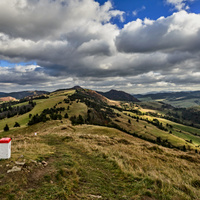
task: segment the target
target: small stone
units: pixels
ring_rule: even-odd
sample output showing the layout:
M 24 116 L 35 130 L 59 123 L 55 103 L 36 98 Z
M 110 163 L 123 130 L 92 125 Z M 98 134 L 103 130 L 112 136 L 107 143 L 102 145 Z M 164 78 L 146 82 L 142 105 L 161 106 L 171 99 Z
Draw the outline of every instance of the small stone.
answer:
M 48 164 L 46 161 L 42 161 L 43 166 L 46 167 Z
M 24 166 L 25 164 L 25 162 L 23 162 L 15 161 L 16 166 L 17 165 Z
M 31 162 L 36 164 L 37 166 L 37 161 L 33 160 L 31 160 Z
M 50 183 L 53 184 L 53 181 L 51 179 Z
M 6 167 L 9 167 L 9 164 L 7 164 Z
M 90 197 L 94 199 L 94 198 L 99 199 L 103 198 L 101 197 L 103 196 L 95 195 L 89 195 Z
M 22 168 L 20 167 L 14 166 L 13 168 L 7 171 L 7 173 L 16 172 L 21 171 Z

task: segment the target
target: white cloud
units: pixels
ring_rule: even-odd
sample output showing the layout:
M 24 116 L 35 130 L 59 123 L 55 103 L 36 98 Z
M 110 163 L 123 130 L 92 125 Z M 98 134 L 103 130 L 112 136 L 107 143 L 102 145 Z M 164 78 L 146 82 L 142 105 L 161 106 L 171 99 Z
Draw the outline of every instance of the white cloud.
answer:
M 0 0 L 0 32 L 4 32 L 6 34 L 16 38 L 17 37 L 27 38 L 31 39 L 38 40 L 46 38 L 51 39 L 58 39 L 67 33 L 77 29 L 77 27 L 84 26 L 90 22 L 103 23 L 107 23 L 113 17 L 120 16 L 124 15 L 122 11 L 114 10 L 112 9 L 112 5 L 109 1 L 101 6 L 96 2 L 92 0 L 58 0 L 54 1 L 48 0 L 10 0 L 8 1 L 4 0 Z
M 116 40 L 116 45 L 117 43 L 118 50 L 126 52 L 140 52 L 163 51 L 199 51 L 200 49 L 200 22 L 199 24 L 200 18 L 200 14 L 188 13 L 185 11 L 181 11 L 170 16 L 165 18 L 163 17 L 149 23 L 147 20 L 141 21 L 143 20 L 138 19 L 135 21 L 128 23 L 120 33 Z
M 14 69 L 15 69 L 15 72 L 20 73 L 21 72 L 22 73 L 31 72 L 35 71 L 35 70 L 40 68 L 40 66 L 36 65 L 28 65 L 24 66 L 20 65 L 16 65 Z
M 162 89 L 167 87 L 182 88 L 184 83 L 193 86 L 198 85 L 200 58 L 200 15 L 181 11 L 174 14 L 168 17 L 162 17 L 156 20 L 146 19 L 142 20 L 138 19 L 129 23 L 121 30 L 115 25 L 111 23 L 113 17 L 121 18 L 123 21 L 123 12 L 113 9 L 110 0 L 101 6 L 93 0 L 8 0 L 0 0 L 0 59 L 5 59 L 13 63 L 22 62 L 35 61 L 37 65 L 28 64 L 24 65 L 17 64 L 13 67 L 0 67 L 0 91 L 9 89 L 20 88 L 25 89 L 27 88 L 52 90 L 58 88 L 72 87 L 74 85 L 80 85 L 94 89 L 105 90 L 113 88 L 130 91 L 137 87 L 143 90 L 154 88 Z M 188 71 L 192 71 L 188 76 L 184 76 Z
M 146 9 L 145 5 L 144 7 L 143 5 L 140 9 L 136 9 L 131 13 L 135 16 L 137 16 L 139 12 L 140 12 Z
M 179 11 L 182 10 L 187 10 L 191 8 L 189 7 L 188 3 L 193 1 L 195 0 L 166 0 L 167 3 L 172 5 L 172 7 L 173 5 L 175 9 Z

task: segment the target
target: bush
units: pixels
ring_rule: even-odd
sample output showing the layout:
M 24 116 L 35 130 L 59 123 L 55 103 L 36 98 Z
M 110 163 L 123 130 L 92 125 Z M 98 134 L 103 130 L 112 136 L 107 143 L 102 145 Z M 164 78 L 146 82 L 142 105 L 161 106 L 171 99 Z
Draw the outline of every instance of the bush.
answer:
M 200 180 L 193 180 L 191 183 L 192 186 L 196 188 L 200 189 Z
M 70 117 L 70 119 L 72 123 L 72 125 L 84 124 L 84 120 L 82 116 L 80 114 L 78 117 L 74 116 Z
M 64 118 L 68 118 L 68 114 L 66 113 L 64 116 Z
M 20 127 L 20 124 L 17 122 L 16 121 L 14 127 Z
M 6 125 L 4 128 L 4 131 L 9 131 L 9 128 L 7 124 Z

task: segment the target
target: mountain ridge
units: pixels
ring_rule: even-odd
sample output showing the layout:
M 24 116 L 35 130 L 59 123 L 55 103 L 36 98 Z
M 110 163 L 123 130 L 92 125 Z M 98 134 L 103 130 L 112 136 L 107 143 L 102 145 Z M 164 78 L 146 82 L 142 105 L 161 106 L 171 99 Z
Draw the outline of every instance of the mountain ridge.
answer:
M 111 90 L 107 92 L 104 92 L 96 91 L 100 94 L 108 98 L 108 99 L 120 101 L 129 101 L 136 102 L 140 102 L 139 100 L 130 94 L 123 91 L 120 91 L 112 89 Z
M 150 94 L 138 94 L 134 95 L 135 97 L 140 98 L 144 98 L 151 97 L 152 99 L 152 100 L 160 98 L 173 98 L 188 97 L 190 96 L 191 99 L 191 95 L 194 99 L 194 97 L 198 97 L 199 99 L 200 95 L 200 91 L 198 90 L 196 91 L 188 91 L 172 92 L 161 92 Z
M 47 91 L 42 91 L 35 90 L 31 91 L 24 91 L 14 92 L 8 93 L 0 92 L 0 97 L 12 97 L 16 99 L 22 99 L 28 96 L 35 96 L 50 93 Z

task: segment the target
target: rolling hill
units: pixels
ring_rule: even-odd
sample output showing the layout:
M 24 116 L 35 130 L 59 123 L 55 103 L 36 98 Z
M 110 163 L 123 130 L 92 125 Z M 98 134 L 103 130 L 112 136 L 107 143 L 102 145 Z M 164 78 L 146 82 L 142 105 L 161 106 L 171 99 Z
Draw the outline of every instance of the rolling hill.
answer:
M 18 100 L 12 97 L 8 96 L 9 97 L 0 97 L 0 102 L 13 101 L 14 101 Z
M 6 93 L 0 92 L 0 97 L 12 97 L 18 99 L 22 99 L 28 96 L 36 96 L 44 94 L 48 94 L 50 92 L 44 91 L 40 91 L 34 90 L 36 91 L 24 91 L 16 92 Z
M 162 101 L 176 107 L 188 107 L 199 106 L 200 104 L 200 91 L 190 91 L 186 92 L 168 92 L 164 93 L 148 94 L 144 95 L 138 94 L 140 95 L 133 95 L 142 101 L 152 101 L 150 100 L 158 101 Z
M 185 92 L 183 91 L 181 92 L 166 92 L 160 93 L 150 94 L 140 95 L 142 94 L 136 95 L 134 95 L 138 98 L 147 98 L 149 97 L 153 100 L 160 99 L 185 99 L 196 98 L 200 98 L 200 91 L 189 91 Z
M 139 100 L 131 95 L 123 91 L 120 91 L 114 90 L 113 89 L 107 92 L 97 92 L 100 94 L 108 98 L 108 99 L 120 101 L 126 101 L 139 102 Z
M 0 137 L 12 137 L 12 157 L 8 160 L 0 160 L 0 199 L 7 199 L 129 199 L 148 200 L 161 199 L 194 199 L 198 200 L 200 195 L 200 181 L 199 177 L 200 157 L 200 129 L 175 122 L 164 118 L 165 112 L 154 108 L 159 108 L 157 104 L 151 109 L 144 108 L 141 102 L 115 101 L 109 99 L 94 91 L 82 88 L 75 88 L 66 90 L 58 90 L 48 94 L 48 98 L 34 99 L 32 103 L 28 101 L 13 106 L 25 106 L 31 103 L 31 111 L 0 120 Z M 9 131 L 2 130 L 7 123 L 9 127 Z M 6 173 L 14 168 L 20 171 Z M 21 127 L 13 127 L 18 122 Z

